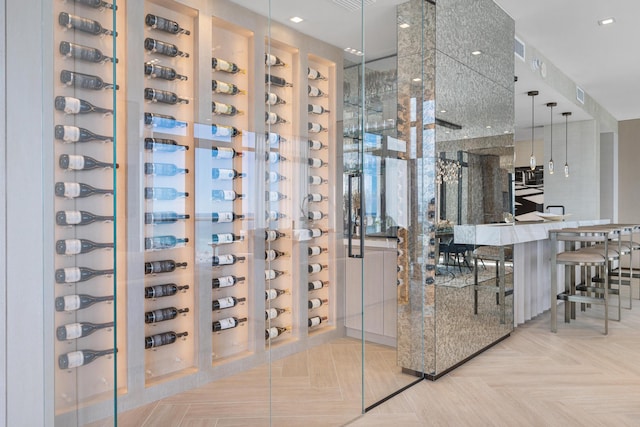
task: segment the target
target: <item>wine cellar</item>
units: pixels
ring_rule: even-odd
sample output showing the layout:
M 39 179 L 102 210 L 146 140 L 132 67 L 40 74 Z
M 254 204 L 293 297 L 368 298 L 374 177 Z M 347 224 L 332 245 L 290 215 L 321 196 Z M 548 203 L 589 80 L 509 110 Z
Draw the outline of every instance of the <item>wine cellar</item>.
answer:
M 55 124 L 51 134 L 56 162 L 54 196 L 55 242 L 55 302 L 55 391 L 56 424 L 67 425 L 71 417 L 95 421 L 108 415 L 115 395 L 123 408 L 132 408 L 266 362 L 267 356 L 279 358 L 344 335 L 343 303 L 344 250 L 342 240 L 342 159 L 336 136 L 341 134 L 342 50 L 277 24 L 225 2 L 188 1 L 100 2 L 78 0 L 54 3 L 54 98 L 50 105 Z M 114 352 L 117 356 L 117 369 L 112 369 Z

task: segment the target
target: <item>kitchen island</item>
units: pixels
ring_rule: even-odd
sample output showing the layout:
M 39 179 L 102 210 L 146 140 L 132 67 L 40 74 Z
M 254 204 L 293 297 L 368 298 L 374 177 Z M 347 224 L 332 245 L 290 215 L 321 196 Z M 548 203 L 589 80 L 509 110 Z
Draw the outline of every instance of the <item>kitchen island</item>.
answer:
M 530 223 L 510 223 L 471 225 L 458 225 L 454 227 L 454 243 L 467 244 L 478 246 L 494 246 L 502 249 L 513 244 L 513 286 L 514 326 L 521 324 L 550 308 L 550 265 L 551 249 L 548 231 L 554 229 L 602 224 L 608 224 L 610 220 L 580 220 L 576 221 L 549 221 Z M 559 269 L 558 274 L 563 274 L 563 270 Z

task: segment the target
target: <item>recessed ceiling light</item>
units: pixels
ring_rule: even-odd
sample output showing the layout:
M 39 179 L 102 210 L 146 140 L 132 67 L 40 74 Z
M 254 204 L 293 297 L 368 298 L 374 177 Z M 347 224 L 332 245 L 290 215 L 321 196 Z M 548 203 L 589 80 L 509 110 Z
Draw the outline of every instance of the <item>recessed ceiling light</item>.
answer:
M 493 127 L 489 125 L 488 126 L 487 124 L 486 129 L 490 129 Z
M 610 17 L 598 21 L 598 24 L 602 26 L 611 24 L 615 22 L 615 18 L 611 17 Z
M 442 109 L 444 110 L 440 110 L 440 113 L 445 113 L 448 111 L 446 110 Z
M 418 77 L 417 78 L 413 78 L 412 81 L 417 82 L 421 81 L 422 79 Z
M 512 133 L 508 130 L 506 130 L 502 133 L 507 134 Z
M 303 21 L 304 21 L 304 19 L 297 16 L 295 16 L 290 18 L 290 21 L 295 23 L 299 23 Z
M 444 134 L 450 134 L 450 131 L 448 130 L 444 132 L 446 133 Z
M 474 50 L 476 51 L 472 51 L 471 54 L 475 56 L 482 54 L 483 53 L 479 50 Z
M 363 52 L 353 48 L 347 47 L 343 49 L 345 50 L 344 51 L 352 54 L 358 56 L 363 56 L 364 54 Z
M 399 27 L 405 29 L 410 27 L 410 24 L 409 24 L 405 22 L 404 22 L 400 24 L 399 23 Z

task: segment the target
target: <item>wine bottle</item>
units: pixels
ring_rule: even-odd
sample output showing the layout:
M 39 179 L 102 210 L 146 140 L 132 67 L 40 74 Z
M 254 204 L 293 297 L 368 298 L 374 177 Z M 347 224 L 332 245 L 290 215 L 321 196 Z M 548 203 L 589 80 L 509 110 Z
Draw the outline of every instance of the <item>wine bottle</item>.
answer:
M 146 14 L 145 21 L 146 25 L 154 29 L 156 29 L 172 34 L 179 34 L 190 35 L 190 31 L 180 27 L 178 23 L 175 21 L 152 14 Z
M 308 301 L 308 309 L 315 309 L 320 307 L 328 303 L 328 299 L 313 298 L 309 300 Z
M 231 275 L 226 276 L 222 276 L 217 278 L 212 278 L 212 288 L 215 289 L 222 288 L 231 287 L 238 283 L 245 282 L 245 277 L 239 277 Z
M 273 106 L 274 105 L 279 105 L 286 104 L 286 101 L 280 97 L 276 94 L 271 92 L 265 92 L 265 104 Z
M 265 191 L 265 200 L 267 201 L 274 202 L 282 200 L 287 199 L 286 195 L 280 192 L 276 191 Z
M 271 327 L 267 329 L 265 329 L 265 340 L 275 339 L 287 331 L 287 328 L 283 327 Z
M 215 124 L 212 124 L 211 127 L 212 135 L 219 137 L 232 138 L 240 135 L 243 133 L 235 127 L 231 126 L 227 126 Z
M 280 87 L 293 87 L 293 84 L 286 81 L 284 78 L 280 77 L 270 74 L 265 74 L 265 83 Z
M 318 221 L 326 217 L 326 216 L 323 212 L 319 211 L 309 211 L 309 213 L 307 215 L 310 221 Z
M 269 152 L 265 152 L 265 161 L 268 161 L 273 164 L 277 163 L 281 161 L 285 161 L 288 159 L 280 154 L 281 153 L 271 151 Z
M 171 344 L 175 342 L 180 338 L 188 336 L 188 332 L 177 333 L 173 331 L 168 331 L 170 332 L 166 332 L 145 337 L 145 349 L 154 348 Z
M 96 277 L 105 276 L 110 276 L 114 274 L 114 269 L 96 270 L 85 267 L 68 267 L 55 270 L 55 280 L 57 284 L 68 283 L 77 283 L 86 281 Z
M 67 70 L 62 70 L 60 76 L 60 81 L 67 86 L 73 86 L 77 88 L 96 90 L 109 89 L 119 90 L 119 85 L 111 83 L 105 83 L 101 77 Z
M 217 223 L 227 223 L 232 222 L 236 220 L 243 219 L 246 217 L 241 214 L 236 214 L 233 212 L 212 212 L 211 217 L 212 222 Z
M 189 172 L 189 170 L 185 168 L 178 168 L 175 164 L 167 163 L 148 163 L 148 162 L 144 164 L 144 172 L 146 175 L 165 176 L 174 176 L 180 174 L 185 174 Z
M 321 159 L 317 158 L 308 158 L 308 165 L 312 168 L 319 168 L 327 165 L 328 164 Z
M 308 327 L 314 327 L 319 325 L 323 322 L 326 322 L 328 319 L 328 317 L 324 316 L 313 316 L 315 317 L 308 318 Z
M 225 309 L 234 307 L 240 303 L 246 301 L 246 298 L 237 298 L 232 296 L 218 299 L 212 301 L 212 311 Z
M 286 180 L 286 177 L 282 175 L 275 171 L 268 171 L 270 172 L 265 172 L 265 179 L 267 183 L 275 183 L 281 181 Z
M 60 211 L 56 212 L 56 224 L 61 226 L 80 225 L 87 225 L 97 221 L 104 222 L 109 222 L 113 221 L 114 217 L 112 216 L 106 216 L 96 215 L 90 212 L 86 211 L 80 211 L 75 210 L 71 211 Z
M 85 239 L 66 239 L 56 241 L 56 253 L 62 255 L 74 255 L 87 253 L 99 249 L 114 248 L 114 243 L 97 243 L 93 241 Z
M 185 219 L 189 219 L 191 215 L 185 214 L 179 214 L 175 212 L 171 211 L 157 211 L 153 212 L 145 212 L 145 224 L 168 224 L 175 223 L 179 220 Z
M 54 134 L 56 139 L 66 142 L 87 142 L 92 141 L 113 142 L 113 136 L 105 136 L 96 134 L 84 128 L 74 126 L 56 125 L 54 129 Z
M 239 194 L 232 190 L 212 190 L 212 200 L 217 201 L 231 201 L 243 198 L 245 194 Z
M 265 233 L 265 242 L 271 242 L 283 237 L 285 237 L 285 234 L 276 230 L 266 230 Z
M 247 321 L 247 318 L 228 317 L 228 318 L 221 319 L 218 321 L 214 321 L 212 324 L 212 331 L 215 332 L 234 328 L 238 326 L 238 325 Z
M 176 57 L 178 56 L 188 58 L 189 54 L 185 52 L 180 51 L 176 45 L 151 38 L 146 38 L 144 41 L 144 48 L 148 51 L 171 57 Z
M 70 295 L 58 297 L 55 300 L 55 308 L 57 312 L 70 311 L 85 309 L 99 302 L 113 301 L 114 297 L 113 295 L 98 297 L 86 294 L 76 294 L 74 295 Z
M 310 175 L 308 178 L 308 183 L 311 185 L 319 185 L 329 182 L 325 179 L 324 179 L 320 176 L 314 175 Z
M 230 147 L 212 147 L 211 151 L 212 155 L 212 158 L 223 159 L 228 159 L 236 157 L 241 157 L 243 153 L 238 152 L 234 149 Z
M 319 193 L 311 193 L 307 195 L 307 198 L 308 202 L 319 202 L 328 200 L 328 197 L 323 195 Z
M 316 86 L 308 85 L 308 96 L 311 97 L 326 97 L 327 95 L 321 90 L 317 87 Z
M 213 267 L 229 265 L 233 265 L 239 262 L 244 262 L 245 257 L 237 256 L 230 254 L 224 254 L 226 255 L 212 256 L 212 265 Z
M 265 138 L 268 142 L 271 147 L 276 147 L 280 145 L 280 143 L 284 143 L 288 141 L 283 137 L 277 133 L 271 132 L 265 132 Z
M 144 74 L 152 78 L 158 78 L 170 81 L 176 80 L 184 81 L 188 80 L 188 77 L 184 75 L 178 74 L 174 68 L 168 67 L 155 64 L 151 62 L 146 62 L 144 65 Z
M 68 182 L 57 182 L 55 185 L 55 195 L 59 197 L 63 197 L 71 199 L 76 198 L 83 198 L 99 194 L 112 195 L 114 190 L 104 189 L 99 189 L 84 183 Z
M 245 92 L 241 90 L 234 84 L 225 82 L 218 80 L 212 80 L 212 91 L 216 93 L 225 94 L 231 95 L 244 94 Z
M 113 327 L 115 322 L 100 323 L 102 324 L 87 322 L 77 322 L 59 326 L 56 330 L 56 336 L 59 341 L 63 341 L 76 339 L 88 336 L 99 330 Z
M 59 52 L 66 57 L 96 63 L 102 63 L 110 61 L 117 64 L 119 59 L 105 56 L 99 49 L 77 44 L 65 41 L 61 41 L 59 47 Z
M 308 249 L 308 255 L 311 256 L 317 256 L 324 252 L 327 252 L 328 250 L 327 248 L 323 248 L 319 246 L 309 246 Z
M 269 67 L 274 66 L 285 67 L 286 65 L 280 58 L 275 55 L 265 53 L 265 65 Z
M 314 238 L 320 237 L 324 234 L 327 234 L 327 231 L 322 230 L 318 228 L 313 228 L 308 230 L 309 234 L 309 237 Z
M 144 112 L 144 124 L 149 126 L 166 128 L 187 127 L 188 125 L 186 122 L 177 120 L 174 116 L 153 113 Z
M 327 281 L 316 280 L 309 282 L 308 283 L 308 291 L 313 291 L 321 289 L 327 286 L 329 282 Z
M 212 245 L 226 244 L 244 240 L 242 236 L 239 236 L 232 233 L 220 233 L 216 234 L 212 234 Z
M 54 101 L 55 109 L 59 111 L 62 111 L 66 114 L 85 114 L 94 112 L 96 113 L 109 114 L 113 114 L 113 110 L 96 106 L 88 102 L 88 101 L 73 97 L 57 96 Z
M 285 271 L 271 269 L 267 269 L 266 271 L 265 269 L 265 280 L 273 280 L 285 274 Z
M 328 268 L 328 266 L 317 263 L 312 263 L 308 265 L 308 273 L 312 274 L 314 273 L 318 273 Z
M 265 112 L 265 124 L 271 125 L 278 124 L 288 123 L 288 121 L 280 116 L 276 113 L 272 112 Z
M 309 133 L 315 133 L 326 132 L 329 130 L 320 124 L 313 122 L 308 122 L 308 129 Z
M 144 99 L 154 102 L 158 102 L 172 105 L 179 104 L 189 104 L 189 100 L 185 98 L 181 98 L 176 94 L 172 92 L 168 91 L 151 88 L 144 88 Z
M 188 192 L 179 192 L 175 189 L 170 187 L 145 187 L 145 199 L 162 200 L 174 200 L 178 198 L 190 196 Z
M 278 250 L 272 249 L 267 249 L 269 250 L 265 250 L 265 260 L 269 261 L 273 261 L 279 258 L 286 255 L 284 252 Z
M 330 111 L 326 109 L 322 106 L 317 104 L 308 104 L 308 113 L 312 114 L 321 115 L 319 114 L 329 113 Z
M 145 312 L 145 323 L 149 324 L 154 323 L 171 320 L 175 318 L 180 314 L 189 312 L 189 308 L 178 309 L 175 307 L 168 307 L 151 311 Z
M 62 169 L 69 170 L 90 170 L 98 168 L 114 168 L 114 164 L 113 163 L 102 162 L 88 156 L 76 155 L 72 155 L 62 154 L 59 158 L 59 165 Z M 115 169 L 120 165 L 115 164 Z
M 212 168 L 212 179 L 217 180 L 231 180 L 244 177 L 245 175 L 244 173 L 240 173 L 233 169 L 216 168 Z
M 267 308 L 265 311 L 265 320 L 272 320 L 276 318 L 287 311 L 286 309 L 271 307 L 273 308 Z
M 179 286 L 173 283 L 167 283 L 169 284 L 164 284 L 145 287 L 145 299 L 151 299 L 172 296 L 176 294 L 180 291 L 185 291 L 189 289 L 189 285 Z
M 308 67 L 307 74 L 308 78 L 312 80 L 328 80 L 316 69 Z
M 103 34 L 108 36 L 117 35 L 117 34 L 110 30 L 103 28 L 101 24 L 98 21 L 74 15 L 64 12 L 60 12 L 58 19 L 59 24 L 69 29 L 73 29 L 95 35 Z
M 286 218 L 286 215 L 277 211 L 273 210 L 265 212 L 265 219 L 269 221 L 277 221 L 283 218 Z
M 75 3 L 82 4 L 86 6 L 91 7 L 95 9 L 104 9 L 104 8 L 108 9 L 117 10 L 117 6 L 114 5 L 103 1 L 101 0 L 73 0 Z
M 86 349 L 71 352 L 58 356 L 58 365 L 60 369 L 71 369 L 83 366 L 93 362 L 100 357 L 113 354 L 118 351 L 115 349 L 108 349 L 99 351 L 95 350 Z
M 178 245 L 185 244 L 189 242 L 189 238 L 177 238 L 172 235 L 166 235 L 162 236 L 157 236 L 145 238 L 145 250 L 161 250 L 174 248 Z
M 237 64 L 229 61 L 223 60 L 219 58 L 213 57 L 212 60 L 212 68 L 216 71 L 221 71 L 233 74 L 240 73 L 244 73 L 244 70 L 240 69 Z
M 179 145 L 176 141 L 171 139 L 157 138 L 145 138 L 145 149 L 158 152 L 169 152 L 184 151 L 189 149 L 189 147 L 185 145 Z
M 312 150 L 317 151 L 327 147 L 320 141 L 318 140 L 309 139 L 308 142 L 309 149 Z
M 233 105 L 214 101 L 212 104 L 212 113 L 217 115 L 221 115 L 234 116 L 239 114 L 243 114 L 243 112 L 239 110 Z
M 282 289 L 270 288 L 265 291 L 265 301 L 271 301 L 286 293 L 287 291 Z
M 188 262 L 178 263 L 173 260 L 160 260 L 162 261 L 145 262 L 144 266 L 145 268 L 145 274 L 167 273 L 175 271 L 178 267 L 187 268 Z

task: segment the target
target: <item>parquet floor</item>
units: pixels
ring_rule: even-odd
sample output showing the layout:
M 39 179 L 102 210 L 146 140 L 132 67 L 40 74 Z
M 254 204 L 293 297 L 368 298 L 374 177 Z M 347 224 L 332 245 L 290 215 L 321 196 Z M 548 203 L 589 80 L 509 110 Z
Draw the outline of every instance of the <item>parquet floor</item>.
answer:
M 599 306 L 578 315 L 578 319 L 570 324 L 559 324 L 558 334 L 549 333 L 549 312 L 545 313 L 515 330 L 510 337 L 435 382 L 423 381 L 359 418 L 360 394 L 359 342 L 345 339 L 272 363 L 272 417 L 269 425 L 269 415 L 267 367 L 260 368 L 180 394 L 119 415 L 118 426 L 170 427 L 277 426 L 392 426 L 397 427 L 432 426 L 640 426 L 640 301 L 635 300 L 635 310 L 623 310 L 623 322 L 610 322 L 609 336 L 603 336 Z M 372 346 L 368 351 L 366 390 L 371 395 L 408 383 L 407 377 L 394 370 L 395 358 L 393 351 L 381 346 Z

